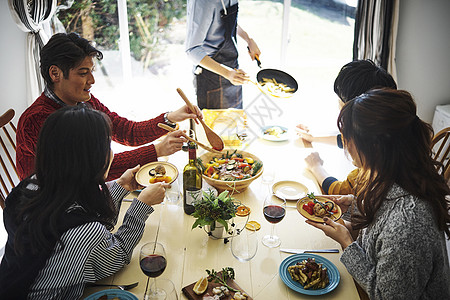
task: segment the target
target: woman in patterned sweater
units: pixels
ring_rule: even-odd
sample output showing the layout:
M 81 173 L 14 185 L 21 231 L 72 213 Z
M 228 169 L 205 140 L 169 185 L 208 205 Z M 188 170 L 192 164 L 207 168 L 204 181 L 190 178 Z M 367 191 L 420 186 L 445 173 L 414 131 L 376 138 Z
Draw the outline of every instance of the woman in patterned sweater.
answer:
M 48 117 L 42 128 L 37 145 L 36 166 L 36 174 L 22 181 L 5 200 L 4 221 L 8 236 L 5 252 L 0 265 L 0 299 L 79 299 L 82 295 L 86 282 L 93 282 L 113 274 L 129 262 L 134 248 L 142 236 L 146 220 L 153 211 L 152 206 L 162 202 L 164 197 L 166 184 L 158 183 L 146 188 L 133 201 L 124 218 L 123 223 L 113 235 L 110 231 L 116 223 L 122 199 L 128 192 L 136 189 L 138 185 L 134 178 L 139 166 L 127 171 L 116 181 L 104 184 L 113 156 L 110 149 L 111 131 L 109 118 L 102 113 L 82 106 L 69 106 L 59 110 Z
M 365 180 L 357 180 L 356 198 L 339 196 L 337 202 L 345 212 L 352 204 L 356 209 L 351 218 L 351 223 L 346 227 L 327 218 L 324 224 L 306 221 L 310 224 L 324 231 L 326 235 L 339 242 L 344 250 L 341 260 L 349 272 L 368 294 L 371 299 L 450 299 L 450 272 L 445 240 L 445 234 L 450 239 L 450 217 L 449 212 L 450 204 L 446 197 L 450 192 L 443 177 L 437 172 L 438 163 L 432 159 L 430 145 L 433 132 L 430 125 L 420 120 L 416 115 L 416 105 L 408 92 L 389 89 L 379 89 L 370 91 L 345 104 L 338 118 L 338 126 L 343 138 L 345 147 L 351 155 L 356 166 L 361 168 L 360 176 Z M 359 235 L 354 242 L 350 230 L 359 230 Z

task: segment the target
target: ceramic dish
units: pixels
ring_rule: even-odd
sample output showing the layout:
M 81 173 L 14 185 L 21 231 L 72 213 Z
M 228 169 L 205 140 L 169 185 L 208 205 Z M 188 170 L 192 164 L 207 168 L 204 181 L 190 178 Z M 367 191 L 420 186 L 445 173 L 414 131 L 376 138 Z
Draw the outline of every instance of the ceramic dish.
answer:
M 287 286 L 293 290 L 303 294 L 310 295 L 322 295 L 330 292 L 336 288 L 339 283 L 340 279 L 340 274 L 336 266 L 331 262 L 327 259 L 321 256 L 313 254 L 307 253 L 303 253 L 301 254 L 295 254 L 290 256 L 283 260 L 279 267 L 279 273 L 282 280 Z M 314 289 L 304 289 L 302 285 L 298 282 L 294 281 L 291 277 L 288 271 L 288 267 L 293 265 L 304 260 L 308 258 L 314 258 L 316 262 L 322 264 L 322 267 L 326 267 L 329 279 L 329 283 L 325 288 L 313 290 Z
M 152 162 L 145 165 L 141 167 L 135 176 L 136 180 L 139 184 L 143 186 L 147 186 L 150 185 L 149 181 L 151 177 L 149 174 L 150 170 L 155 168 L 158 165 L 163 165 L 166 170 L 166 176 L 170 176 L 171 178 L 170 184 L 171 183 L 177 179 L 179 173 L 177 168 L 172 164 L 167 162 L 159 161 L 155 161 L 157 162 Z
M 276 125 L 272 125 L 268 126 L 265 126 L 261 128 L 261 137 L 266 140 L 270 141 L 274 141 L 278 142 L 279 141 L 284 141 L 288 140 L 288 128 L 282 126 Z M 276 130 L 285 131 L 282 133 L 277 134 L 279 135 L 268 134 L 270 133 L 264 133 L 268 130 L 272 128 L 280 128 Z
M 297 202 L 297 209 L 300 214 L 306 218 L 312 221 L 319 222 L 323 223 L 324 222 L 323 218 L 315 215 L 311 215 L 303 209 L 303 205 L 313 200 L 306 196 L 302 198 Z M 336 203 L 335 206 L 337 208 L 337 212 L 336 212 L 330 216 L 331 219 L 335 221 L 341 218 L 342 212 L 340 208 Z M 326 198 L 318 196 L 316 196 L 315 199 L 320 202 L 323 203 L 330 200 Z
M 296 201 L 303 197 L 307 194 L 308 190 L 304 185 L 298 182 L 294 181 L 280 181 L 275 183 L 272 187 L 272 192 L 278 197 L 285 198 L 283 199 L 290 200 L 294 200 Z
M 101 298 L 107 300 L 105 299 L 112 300 L 110 299 L 131 300 L 138 300 L 138 298 L 133 294 L 127 291 L 122 290 L 118 289 L 106 289 L 108 290 L 103 290 L 90 295 L 87 297 L 83 299 L 86 300 L 97 300 L 101 297 L 103 296 L 107 296 L 107 298 Z
M 255 176 L 244 180 L 228 181 L 216 179 L 211 178 L 204 174 L 202 174 L 202 178 L 210 185 L 216 188 L 218 191 L 220 193 L 225 190 L 237 192 L 241 192 L 248 188 L 249 185 L 263 173 L 263 167 L 261 167 Z M 205 164 L 210 161 L 215 157 L 220 157 L 216 153 L 206 152 L 200 157 L 204 165 Z M 255 162 L 257 161 L 261 161 L 257 156 L 245 151 L 237 150 L 237 153 L 242 154 L 243 157 L 248 157 L 252 158 Z M 235 150 L 231 149 L 225 149 L 221 152 L 226 153 L 228 152 L 231 153 Z

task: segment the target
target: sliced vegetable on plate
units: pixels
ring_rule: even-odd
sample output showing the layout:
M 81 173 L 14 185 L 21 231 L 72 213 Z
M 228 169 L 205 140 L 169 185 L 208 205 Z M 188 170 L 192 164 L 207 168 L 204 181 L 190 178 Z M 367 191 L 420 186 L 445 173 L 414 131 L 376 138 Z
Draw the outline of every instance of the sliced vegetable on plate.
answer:
M 292 255 L 283 260 L 279 267 L 279 273 L 282 280 L 289 288 L 300 293 L 310 295 L 322 295 L 330 292 L 336 288 L 340 280 L 340 275 L 336 266 L 327 259 L 321 256 L 309 253 L 301 253 Z
M 266 140 L 271 141 L 284 141 L 288 139 L 288 128 L 282 126 L 276 125 L 271 125 L 269 126 L 265 126 L 261 128 L 261 137 Z
M 144 186 L 148 186 L 153 183 L 162 182 L 171 183 L 177 179 L 179 173 L 177 168 L 172 164 L 167 162 L 159 161 L 155 161 L 157 162 L 152 162 L 145 165 L 141 167 L 135 176 L 136 180 L 140 185 Z
M 312 221 L 319 222 L 324 222 L 323 218 L 328 217 L 335 221 L 341 218 L 342 212 L 339 206 L 332 201 L 327 198 L 319 196 L 315 196 L 312 192 L 306 196 L 300 199 L 297 203 L 297 209 L 300 214 L 306 218 Z

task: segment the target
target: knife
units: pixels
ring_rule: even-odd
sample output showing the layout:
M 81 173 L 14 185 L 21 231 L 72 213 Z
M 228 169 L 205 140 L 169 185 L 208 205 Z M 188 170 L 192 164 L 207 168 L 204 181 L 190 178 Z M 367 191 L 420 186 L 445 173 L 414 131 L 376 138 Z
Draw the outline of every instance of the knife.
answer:
M 303 253 L 339 253 L 339 249 L 318 249 L 314 250 L 298 249 L 280 249 L 280 251 L 290 253 L 300 254 Z

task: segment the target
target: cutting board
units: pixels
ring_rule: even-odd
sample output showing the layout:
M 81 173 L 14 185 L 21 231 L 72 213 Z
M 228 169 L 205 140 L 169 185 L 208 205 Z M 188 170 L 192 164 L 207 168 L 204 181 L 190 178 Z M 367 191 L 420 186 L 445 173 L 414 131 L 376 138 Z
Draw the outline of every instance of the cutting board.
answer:
M 211 282 L 208 283 L 208 287 L 204 294 L 198 295 L 193 291 L 193 288 L 196 282 L 193 283 L 183 288 L 182 289 L 183 294 L 190 300 L 202 300 L 204 295 L 208 294 L 209 292 L 209 295 L 213 296 L 213 295 L 212 291 L 214 287 L 220 286 L 223 284 Z M 227 284 L 231 287 L 237 290 L 239 290 L 248 294 L 248 293 L 241 288 L 234 280 L 227 280 Z M 228 300 L 233 298 L 234 292 L 230 291 L 230 295 L 226 297 L 221 298 L 221 300 Z M 251 300 L 254 299 L 249 296 L 246 299 Z M 223 272 L 218 272 L 219 275 Z

